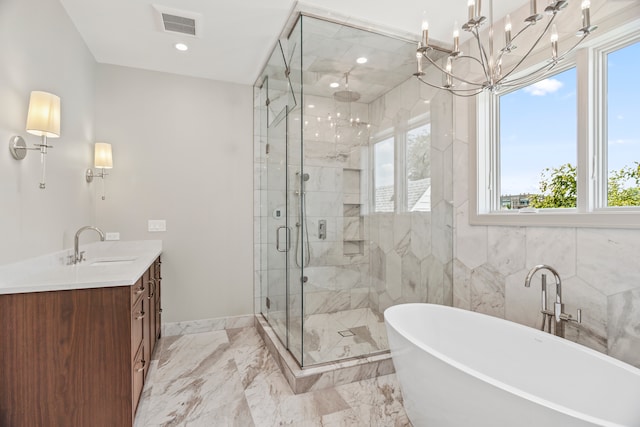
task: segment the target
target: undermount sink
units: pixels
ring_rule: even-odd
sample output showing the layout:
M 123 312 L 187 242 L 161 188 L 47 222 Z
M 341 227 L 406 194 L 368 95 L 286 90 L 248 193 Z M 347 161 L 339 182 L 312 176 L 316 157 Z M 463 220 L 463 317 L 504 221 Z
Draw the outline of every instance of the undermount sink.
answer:
M 126 258 L 128 257 L 112 257 L 108 258 L 98 258 L 90 261 L 89 264 L 91 266 L 116 266 L 130 264 L 138 259 L 133 257 Z

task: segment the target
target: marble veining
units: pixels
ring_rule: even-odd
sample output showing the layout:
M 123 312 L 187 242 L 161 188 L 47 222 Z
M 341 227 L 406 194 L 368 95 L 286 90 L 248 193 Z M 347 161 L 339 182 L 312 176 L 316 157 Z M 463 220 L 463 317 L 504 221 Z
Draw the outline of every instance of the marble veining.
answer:
M 403 407 L 398 383 L 394 374 L 390 374 L 295 395 L 255 328 L 249 327 L 162 338 L 151 365 L 135 421 L 135 427 L 184 426 L 198 427 L 221 426 L 280 426 L 284 425 L 307 426 L 411 426 Z

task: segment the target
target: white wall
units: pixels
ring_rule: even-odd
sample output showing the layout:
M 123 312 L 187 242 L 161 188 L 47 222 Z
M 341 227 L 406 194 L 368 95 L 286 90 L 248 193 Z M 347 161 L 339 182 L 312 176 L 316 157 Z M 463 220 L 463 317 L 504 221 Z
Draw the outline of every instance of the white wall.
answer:
M 106 201 L 98 200 L 97 222 L 107 230 L 120 232 L 122 240 L 163 239 L 163 321 L 170 322 L 203 319 L 252 313 L 253 272 L 252 239 L 253 234 L 252 87 L 109 65 L 99 65 L 97 73 L 96 100 L 96 139 L 113 144 L 114 167 L 106 181 Z M 147 233 L 148 219 L 166 219 L 167 231 L 163 233 Z
M 93 132 L 93 97 L 95 61 L 59 2 L 47 0 L 2 0 L 0 4 L 0 134 L 0 253 L 0 265 L 72 246 L 73 233 L 80 227 L 94 222 L 93 189 L 84 181 L 84 171 L 91 163 Z M 8 150 L 9 138 L 14 135 L 21 135 L 29 145 L 40 143 L 40 138 L 26 133 L 25 128 L 29 97 L 31 90 L 49 91 L 61 97 L 61 138 L 48 140 L 53 147 L 47 156 L 47 189 L 39 190 L 40 168 L 40 153 L 29 150 L 26 160 L 14 160 Z

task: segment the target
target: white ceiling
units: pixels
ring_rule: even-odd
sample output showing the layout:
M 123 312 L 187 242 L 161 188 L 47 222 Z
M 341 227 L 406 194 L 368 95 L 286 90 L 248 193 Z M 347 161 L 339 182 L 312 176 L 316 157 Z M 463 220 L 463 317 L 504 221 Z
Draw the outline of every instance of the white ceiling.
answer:
M 462 22 L 466 19 L 467 0 L 306 0 L 297 5 L 294 0 L 60 0 L 98 62 L 245 84 L 254 83 L 294 9 L 310 10 L 319 15 L 355 24 L 376 27 L 404 36 L 412 34 L 417 39 L 422 19 L 425 15 L 430 23 L 430 36 L 437 40 L 448 40 L 451 36 L 454 21 Z M 164 32 L 154 5 L 202 15 L 203 31 L 199 38 Z M 526 3 L 526 0 L 496 0 L 495 17 Z M 173 47 L 179 40 L 189 45 L 188 52 L 179 52 Z

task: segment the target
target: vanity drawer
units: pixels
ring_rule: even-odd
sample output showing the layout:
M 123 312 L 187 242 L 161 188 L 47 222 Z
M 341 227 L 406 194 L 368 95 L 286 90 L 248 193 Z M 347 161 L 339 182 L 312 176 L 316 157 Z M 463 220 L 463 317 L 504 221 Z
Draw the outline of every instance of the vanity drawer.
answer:
M 136 354 L 137 349 L 139 348 L 144 336 L 144 319 L 147 314 L 145 311 L 146 307 L 145 303 L 144 298 L 140 298 L 135 304 L 131 312 L 131 342 L 132 356 Z
M 144 294 L 145 290 L 145 283 L 143 279 L 143 277 L 142 277 L 132 286 L 131 287 L 131 301 L 135 304 L 136 301 Z
M 132 364 L 132 382 L 133 402 L 132 411 L 133 409 L 132 417 L 134 413 L 135 414 L 141 395 L 144 384 L 144 375 L 147 362 L 144 359 L 144 350 L 142 344 L 138 350 L 137 354 L 136 354 Z

